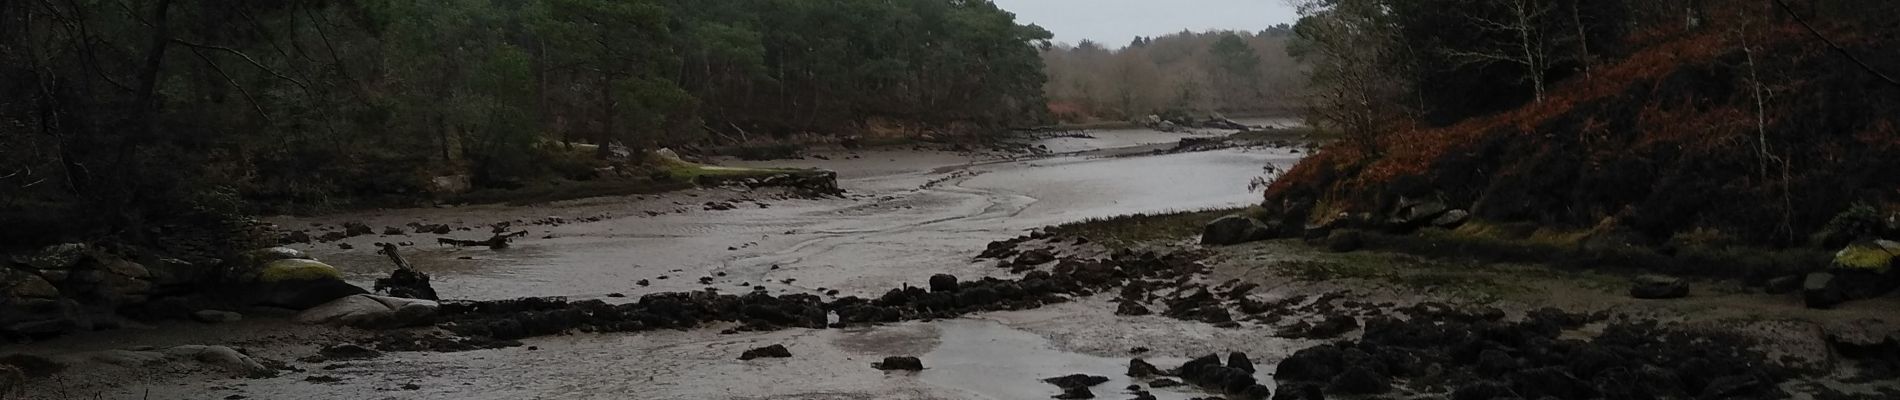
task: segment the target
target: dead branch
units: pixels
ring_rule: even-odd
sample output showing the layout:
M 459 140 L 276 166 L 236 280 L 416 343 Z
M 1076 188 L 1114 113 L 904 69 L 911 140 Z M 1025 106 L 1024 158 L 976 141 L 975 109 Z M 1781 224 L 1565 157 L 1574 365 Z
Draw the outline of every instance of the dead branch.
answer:
M 467 240 L 448 238 L 441 238 L 437 239 L 439 244 L 460 247 L 488 247 L 492 249 L 504 249 L 508 247 L 512 239 L 524 236 L 529 232 L 523 231 L 511 233 L 498 233 L 486 240 Z
M 261 70 L 275 77 L 292 83 L 307 91 L 309 88 L 307 84 L 285 75 L 270 68 L 246 54 L 238 50 L 226 47 L 194 43 L 181 39 L 173 38 L 170 42 L 194 48 L 223 51 L 237 56 Z
M 1776 4 L 1815 37 L 1863 69 L 1890 84 L 1900 86 L 1900 81 L 1873 67 L 1826 36 L 1808 22 L 1783 0 L 1775 0 Z

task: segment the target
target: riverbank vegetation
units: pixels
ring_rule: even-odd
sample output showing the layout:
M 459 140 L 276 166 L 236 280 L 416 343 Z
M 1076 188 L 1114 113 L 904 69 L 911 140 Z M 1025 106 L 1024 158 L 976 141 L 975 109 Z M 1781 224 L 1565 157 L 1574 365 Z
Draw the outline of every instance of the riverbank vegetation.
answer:
M 255 211 L 261 205 L 332 206 L 370 198 L 424 199 L 441 190 L 513 189 L 551 180 L 582 181 L 618 174 L 647 178 L 641 159 L 657 148 L 805 134 L 850 135 L 899 129 L 977 132 L 1035 120 L 1044 112 L 1042 67 L 1036 53 L 1050 35 L 985 1 L 906 1 L 461 0 L 425 5 L 397 1 L 213 3 L 162 0 L 132 3 L 23 1 L 0 3 L 0 194 L 0 220 L 15 222 L 0 241 L 27 246 L 124 232 L 136 236 L 190 214 Z
M 1900 286 L 1900 241 L 1900 133 L 1894 130 L 1900 85 L 1891 71 L 1900 70 L 1900 25 L 1873 16 L 1900 10 L 1888 2 L 1850 0 L 1585 2 L 1564 0 L 1459 1 L 1314 0 L 1303 3 L 1292 52 L 1311 66 L 1308 123 L 1342 138 L 1288 170 L 1265 194 L 1266 227 L 1341 251 L 1369 247 L 1425 255 L 1737 279 L 1777 292 L 1800 291 L 1807 306 L 1818 309 L 1883 295 Z M 1681 297 L 1679 281 L 1658 280 L 1656 286 L 1632 289 L 1632 297 Z
M 1043 50 L 1042 57 L 1050 73 L 1046 87 L 1053 119 L 1066 123 L 1087 123 L 1103 121 L 1130 121 L 1149 115 L 1222 113 L 1233 115 L 1288 115 L 1295 107 L 1306 80 L 1297 61 L 1288 56 L 1287 48 L 1293 29 L 1284 24 L 1256 32 L 1216 31 L 1179 33 L 1154 37 L 1138 37 L 1119 49 L 1087 40 L 1074 44 L 1059 44 Z
M 1893 129 L 1900 90 L 1896 24 L 1873 16 L 1890 14 L 1896 5 L 1877 1 L 1830 0 L 1789 2 L 1704 1 L 1586 2 L 1552 0 L 1397 2 L 1378 0 L 1306 1 L 1293 52 L 1314 67 L 1310 121 L 1346 137 L 1298 165 L 1266 193 L 1267 205 L 1289 226 L 1385 226 L 1392 218 L 1414 210 L 1468 210 L 1473 220 L 1532 226 L 1649 246 L 1691 243 L 1782 247 L 1814 245 L 1833 248 L 1887 230 L 1900 206 L 1900 141 Z M 1872 210 L 1854 233 L 1830 229 L 1830 222 L 1857 203 Z

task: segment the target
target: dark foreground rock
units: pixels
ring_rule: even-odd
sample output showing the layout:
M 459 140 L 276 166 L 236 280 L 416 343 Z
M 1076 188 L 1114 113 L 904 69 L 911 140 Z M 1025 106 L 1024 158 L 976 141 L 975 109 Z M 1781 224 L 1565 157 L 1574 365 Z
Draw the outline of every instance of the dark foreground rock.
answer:
M 1201 236 L 1200 243 L 1204 245 L 1224 246 L 1269 239 L 1272 237 L 1272 230 L 1268 225 L 1256 219 L 1239 215 L 1231 215 L 1213 221 L 1205 226 Z
M 891 356 L 873 364 L 876 369 L 889 371 L 893 370 L 912 371 L 919 371 L 925 368 L 920 359 L 916 357 L 898 356 Z
M 788 358 L 793 356 L 788 349 L 783 345 L 775 344 L 769 346 L 757 348 L 745 351 L 739 358 L 741 360 L 750 360 L 760 358 Z
M 1332 343 L 1299 350 L 1275 367 L 1283 398 L 1307 398 L 1316 387 L 1328 394 L 1367 395 L 1404 391 L 1416 395 L 1462 399 L 1526 398 L 1590 399 L 1683 398 L 1786 398 L 1778 385 L 1794 376 L 1794 371 L 1779 367 L 1751 348 L 1753 341 L 1740 336 L 1670 330 L 1652 322 L 1618 322 L 1608 325 L 1600 334 L 1585 340 L 1564 338 L 1564 331 L 1576 329 L 1596 318 L 1547 309 L 1533 312 L 1522 321 L 1510 322 L 1496 314 L 1453 311 L 1440 307 L 1415 306 L 1398 309 L 1407 319 L 1384 317 L 1368 320 L 1362 340 Z
M 1042 381 L 1062 388 L 1083 387 L 1090 387 L 1102 384 L 1110 380 L 1106 377 L 1081 374 L 1074 374 L 1070 375 L 1043 379 Z
M 1245 365 L 1252 366 L 1244 353 L 1236 352 L 1231 354 L 1228 363 L 1223 364 L 1219 356 L 1215 354 L 1211 354 L 1191 360 L 1174 370 L 1175 375 L 1180 377 L 1185 381 L 1213 392 L 1230 394 L 1245 399 L 1265 399 L 1272 393 L 1268 388 L 1258 383 L 1251 370 L 1233 367 L 1229 365 L 1243 365 L 1235 360 L 1245 361 Z

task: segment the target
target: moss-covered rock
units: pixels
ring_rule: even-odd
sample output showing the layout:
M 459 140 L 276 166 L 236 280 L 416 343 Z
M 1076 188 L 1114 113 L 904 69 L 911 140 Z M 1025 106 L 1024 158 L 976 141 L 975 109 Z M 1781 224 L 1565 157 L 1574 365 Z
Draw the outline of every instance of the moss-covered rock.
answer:
M 284 259 L 266 263 L 258 272 L 256 281 L 262 283 L 275 283 L 293 281 L 332 280 L 343 280 L 343 275 L 336 268 L 318 261 L 305 259 Z
M 49 246 L 43 249 L 36 255 L 30 259 L 29 264 L 34 268 L 45 270 L 68 269 L 78 264 L 91 254 L 91 247 L 80 243 L 69 243 Z
M 1882 240 L 1863 240 L 1851 244 L 1836 253 L 1833 267 L 1848 270 L 1866 271 L 1883 274 L 1891 270 L 1897 253 L 1900 253 L 1900 243 Z
M 236 272 L 228 280 L 247 303 L 275 306 L 301 310 L 320 305 L 344 297 L 369 292 L 344 281 L 342 273 L 334 267 L 316 260 L 288 258 L 269 262 Z

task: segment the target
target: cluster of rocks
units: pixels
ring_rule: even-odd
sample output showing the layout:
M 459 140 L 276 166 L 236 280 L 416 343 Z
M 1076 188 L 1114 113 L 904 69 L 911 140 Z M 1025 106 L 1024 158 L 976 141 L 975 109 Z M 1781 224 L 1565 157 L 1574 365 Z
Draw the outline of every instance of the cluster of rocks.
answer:
M 1026 309 L 1069 300 L 1136 281 L 1159 282 L 1185 281 L 1190 275 L 1204 272 L 1198 254 L 1119 251 L 1104 259 L 1063 258 L 1048 270 L 1029 271 L 1019 279 L 986 278 L 965 282 L 945 273 L 931 277 L 926 287 L 907 286 L 893 289 L 873 299 L 849 296 L 829 301 L 812 294 L 772 295 L 758 288 L 747 294 L 724 294 L 713 290 L 648 294 L 631 303 L 612 304 L 599 300 L 572 301 L 562 298 L 528 298 L 492 301 L 442 303 L 433 320 L 456 337 L 432 338 L 402 332 L 396 340 L 383 341 L 387 350 L 421 349 L 451 351 L 470 349 L 531 337 L 579 332 L 627 332 L 660 329 L 688 329 L 716 322 L 732 322 L 740 325 L 731 331 L 766 331 L 787 328 L 820 328 L 926 319 L 952 318 L 973 312 Z
M 1406 317 L 1370 319 L 1360 340 L 1324 344 L 1297 351 L 1276 367 L 1275 377 L 1287 398 L 1317 398 L 1302 394 L 1378 395 L 1402 390 L 1421 395 L 1448 396 L 1453 399 L 1536 398 L 1581 399 L 1612 398 L 1785 398 L 1778 385 L 1792 377 L 1793 371 L 1776 366 L 1760 353 L 1750 350 L 1751 340 L 1738 336 L 1668 330 L 1653 322 L 1610 322 L 1599 335 L 1583 340 L 1564 335 L 1600 318 L 1547 309 L 1535 311 L 1520 321 L 1506 321 L 1501 313 L 1457 311 L 1443 305 L 1425 304 L 1397 309 Z
M 1044 379 L 1042 381 L 1056 386 L 1062 390 L 1061 394 L 1053 396 L 1053 398 L 1066 400 L 1073 399 L 1091 399 L 1096 397 L 1090 388 L 1105 383 L 1110 379 L 1106 377 L 1081 374 L 1073 374 L 1064 376 Z
M 1203 119 L 1195 118 L 1184 115 L 1176 115 L 1165 117 L 1158 115 L 1150 115 L 1136 121 L 1141 125 L 1151 129 L 1166 132 L 1187 132 L 1192 129 L 1200 128 L 1204 129 L 1247 130 L 1261 129 L 1261 127 L 1243 124 L 1223 117 L 1213 116 Z
M 16 340 L 39 339 L 77 330 L 105 329 L 119 326 L 118 310 L 140 307 L 156 298 L 164 299 L 189 293 L 203 278 L 216 274 L 216 269 L 176 259 L 156 259 L 141 263 L 98 247 L 76 243 L 48 246 L 34 254 L 0 260 L 0 339 Z
M 0 339 L 13 341 L 42 339 L 71 332 L 116 328 L 128 317 L 138 319 L 190 319 L 208 323 L 222 323 L 240 321 L 243 315 L 225 310 L 256 306 L 308 311 L 337 301 L 362 306 L 373 303 L 392 313 L 402 307 L 389 299 L 350 298 L 370 295 L 368 291 L 345 282 L 341 272 L 294 249 L 272 248 L 252 251 L 230 259 L 195 263 L 165 258 L 149 258 L 141 263 L 132 251 L 79 244 L 51 245 L 35 254 L 0 261 Z M 427 277 L 412 274 L 393 281 L 413 295 L 416 286 L 427 288 Z M 325 322 L 342 320 L 359 321 L 388 317 L 379 313 L 377 317 L 310 317 Z M 412 306 L 400 315 L 405 319 L 425 312 Z M 424 305 L 432 311 L 433 302 Z M 364 325 L 390 325 L 382 322 Z
M 790 198 L 822 198 L 843 196 L 845 192 L 838 185 L 836 172 L 814 169 L 812 170 L 795 170 L 763 176 L 706 174 L 698 176 L 693 184 L 709 187 L 727 185 L 736 185 L 754 189 L 765 188 L 781 188 L 787 190 Z

